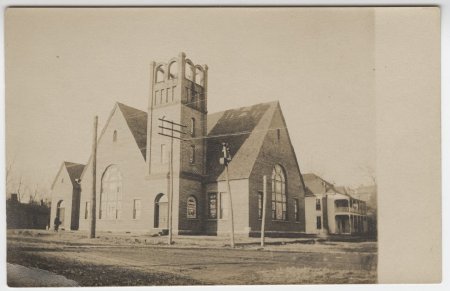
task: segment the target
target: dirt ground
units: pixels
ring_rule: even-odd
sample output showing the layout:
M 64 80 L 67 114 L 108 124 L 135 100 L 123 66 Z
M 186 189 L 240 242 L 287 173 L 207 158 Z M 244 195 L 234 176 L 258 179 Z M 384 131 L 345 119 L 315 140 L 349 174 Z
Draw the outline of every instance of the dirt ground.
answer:
M 97 233 L 98 238 L 90 239 L 85 232 L 64 232 L 16 230 L 7 233 L 8 248 L 7 262 L 50 271 L 77 282 L 82 286 L 118 286 L 185 285 L 214 284 L 218 285 L 239 284 L 305 284 L 376 283 L 377 247 L 376 242 L 344 242 L 313 239 L 309 238 L 297 239 L 266 238 L 267 246 L 261 249 L 258 238 L 236 238 L 236 249 L 229 248 L 227 237 L 191 236 L 174 236 L 175 245 L 167 246 L 167 236 L 158 237 L 142 234 Z

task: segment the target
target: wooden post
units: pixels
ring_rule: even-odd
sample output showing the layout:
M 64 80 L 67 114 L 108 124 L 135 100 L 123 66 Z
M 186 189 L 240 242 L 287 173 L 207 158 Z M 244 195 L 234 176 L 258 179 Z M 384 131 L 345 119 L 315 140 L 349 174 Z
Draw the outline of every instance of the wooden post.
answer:
M 267 177 L 265 174 L 263 177 L 263 191 L 262 206 L 262 211 L 261 230 L 261 247 L 264 247 L 265 243 L 265 224 L 266 212 L 267 188 Z
M 90 238 L 95 238 L 96 228 L 96 170 L 97 148 L 97 134 L 98 120 L 98 116 L 95 116 L 94 121 L 93 135 L 92 152 L 92 186 L 91 217 L 90 234 Z
M 230 216 L 230 228 L 231 234 L 230 232 L 231 238 L 231 247 L 233 248 L 235 247 L 234 234 L 234 229 L 233 210 L 232 197 L 230 187 L 228 171 L 228 164 L 226 164 L 226 177 L 229 200 Z
M 169 179 L 170 177 L 169 186 L 169 195 L 168 204 L 169 202 L 168 209 L 169 214 L 168 217 L 168 245 L 172 245 L 173 241 L 172 240 L 172 228 L 173 202 L 173 139 L 174 129 L 174 125 L 172 122 L 171 129 L 171 133 L 172 137 L 170 140 L 170 158 Z
M 181 130 L 187 126 L 180 124 L 167 120 L 165 120 L 164 117 L 157 119 L 161 121 L 161 125 L 159 127 L 161 131 L 159 135 L 170 137 L 171 141 L 170 146 L 170 150 L 169 173 L 169 186 L 168 209 L 168 242 L 170 246 L 173 243 L 172 238 L 172 224 L 173 218 L 172 220 L 173 208 L 173 188 L 174 181 L 173 183 L 174 178 L 173 169 L 173 139 L 185 140 L 181 137 L 185 133 Z M 170 130 L 170 135 L 164 133 L 164 130 Z M 175 136 L 174 134 L 176 131 L 180 136 Z M 172 127 L 166 127 L 167 123 Z M 177 126 L 178 129 L 173 128 Z

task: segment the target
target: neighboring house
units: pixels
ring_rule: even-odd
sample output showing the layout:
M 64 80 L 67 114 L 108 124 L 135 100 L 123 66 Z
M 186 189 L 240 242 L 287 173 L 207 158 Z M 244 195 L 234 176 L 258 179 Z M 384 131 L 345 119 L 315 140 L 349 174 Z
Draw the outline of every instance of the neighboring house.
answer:
M 147 112 L 119 103 L 115 105 L 99 136 L 97 151 L 96 228 L 100 231 L 133 231 L 158 232 L 168 228 L 169 157 L 171 143 L 170 138 L 161 135 L 160 118 L 185 125 L 183 140 L 174 139 L 173 144 L 173 233 L 178 234 L 220 234 L 229 232 L 230 207 L 224 168 L 219 162 L 222 152 L 222 142 L 228 142 L 233 160 L 229 163 L 229 176 L 233 205 L 235 234 L 254 235 L 259 233 L 261 225 L 263 188 L 263 175 L 267 176 L 266 225 L 265 230 L 268 235 L 300 234 L 305 232 L 304 195 L 304 184 L 282 112 L 278 102 L 271 102 L 208 114 L 207 109 L 208 66 L 194 65 L 182 52 L 178 58 L 173 58 L 167 63 L 152 63 L 151 86 Z M 81 193 L 79 215 L 79 229 L 89 230 L 91 213 L 92 181 L 92 158 L 90 158 L 81 177 Z
M 306 188 L 305 206 L 306 226 L 306 233 L 313 234 L 364 234 L 368 232 L 367 208 L 365 202 L 359 199 L 353 198 L 344 187 L 336 187 L 318 176 L 314 174 L 304 174 L 303 177 Z
M 51 229 L 54 225 L 55 217 L 57 217 L 61 223 L 60 228 L 66 230 L 77 230 L 79 223 L 80 192 L 80 187 L 79 180 L 85 165 L 68 162 L 63 162 L 52 184 L 51 188 L 52 198 L 50 220 Z
M 376 185 L 370 185 L 368 186 L 360 186 L 354 189 L 354 194 L 353 196 L 366 202 L 367 210 L 368 228 L 369 233 L 375 235 L 377 234 L 377 189 Z

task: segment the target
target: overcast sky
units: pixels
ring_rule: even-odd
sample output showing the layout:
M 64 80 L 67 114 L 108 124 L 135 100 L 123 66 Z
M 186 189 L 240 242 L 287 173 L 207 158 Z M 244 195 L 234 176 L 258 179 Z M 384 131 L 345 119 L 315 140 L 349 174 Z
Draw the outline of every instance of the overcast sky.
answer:
M 6 16 L 6 164 L 14 163 L 12 175 L 17 178 L 21 176 L 30 184 L 50 184 L 63 160 L 85 163 L 90 153 L 93 117 L 99 115 L 101 130 L 116 100 L 146 111 L 149 89 L 149 70 L 151 60 L 166 61 L 183 50 L 193 62 L 209 65 L 208 111 L 213 112 L 279 99 L 302 173 L 314 172 L 339 185 L 353 186 L 370 183 L 368 169 L 374 170 L 376 158 L 375 129 L 374 12 L 371 8 L 249 9 L 8 9 Z

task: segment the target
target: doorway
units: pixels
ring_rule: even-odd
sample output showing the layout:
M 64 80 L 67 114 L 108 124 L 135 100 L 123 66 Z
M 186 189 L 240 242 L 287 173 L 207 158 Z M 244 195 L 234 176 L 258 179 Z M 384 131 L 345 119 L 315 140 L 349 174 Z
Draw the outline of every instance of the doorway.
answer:
M 160 192 L 155 199 L 155 207 L 154 214 L 155 212 L 154 223 L 154 228 L 167 229 L 168 227 L 168 200 L 167 195 L 161 194 Z
M 57 204 L 57 209 L 56 216 L 60 222 L 60 227 L 64 227 L 65 213 L 65 209 L 64 205 L 63 200 L 60 200 Z

